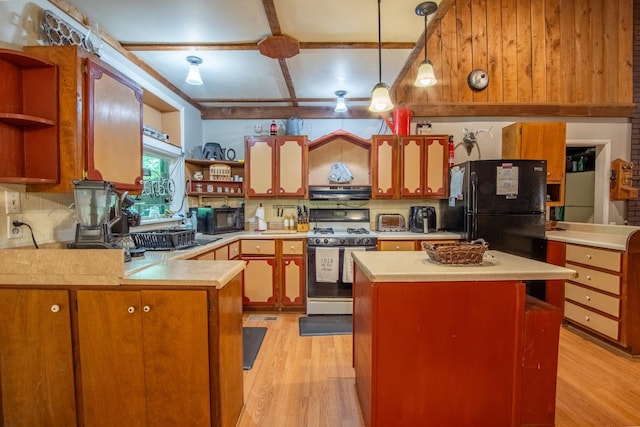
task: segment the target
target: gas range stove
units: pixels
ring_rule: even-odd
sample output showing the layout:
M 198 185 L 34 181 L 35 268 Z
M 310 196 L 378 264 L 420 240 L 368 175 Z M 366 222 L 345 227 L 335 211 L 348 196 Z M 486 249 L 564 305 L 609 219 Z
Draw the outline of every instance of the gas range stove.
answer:
M 321 246 L 331 247 L 348 246 L 373 246 L 377 245 L 377 237 L 376 233 L 370 230 L 369 216 L 369 209 L 310 209 L 310 222 L 315 225 L 307 235 L 307 245 L 316 247 Z

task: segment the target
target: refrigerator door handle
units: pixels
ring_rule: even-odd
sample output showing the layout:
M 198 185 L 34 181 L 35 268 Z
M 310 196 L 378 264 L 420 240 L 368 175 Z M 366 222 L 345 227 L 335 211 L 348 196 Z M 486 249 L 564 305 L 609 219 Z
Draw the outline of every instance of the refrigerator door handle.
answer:
M 477 213 L 477 182 L 478 180 L 477 175 L 475 172 L 471 172 L 470 175 L 470 186 L 471 184 L 470 190 L 471 194 L 470 195 L 470 210 L 473 214 Z

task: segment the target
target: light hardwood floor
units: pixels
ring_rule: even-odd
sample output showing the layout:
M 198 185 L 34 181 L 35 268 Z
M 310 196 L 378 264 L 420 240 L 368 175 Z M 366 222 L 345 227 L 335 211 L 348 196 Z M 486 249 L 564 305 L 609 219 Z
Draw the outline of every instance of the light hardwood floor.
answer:
M 244 326 L 266 326 L 268 330 L 253 369 L 244 372 L 245 407 L 237 427 L 364 427 L 355 390 L 354 372 L 352 366 L 352 335 L 300 337 L 298 329 L 298 314 L 269 313 L 265 314 L 244 314 Z M 616 351 L 596 344 L 582 335 L 566 328 L 562 328 L 560 338 L 556 415 L 556 427 L 609 427 L 640 426 L 640 360 L 630 358 Z

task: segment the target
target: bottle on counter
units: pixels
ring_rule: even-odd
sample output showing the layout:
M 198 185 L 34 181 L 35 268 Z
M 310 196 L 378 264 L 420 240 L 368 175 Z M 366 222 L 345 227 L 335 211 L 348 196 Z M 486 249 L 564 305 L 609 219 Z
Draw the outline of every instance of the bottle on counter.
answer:
M 278 128 L 276 122 L 275 124 L 275 120 L 272 120 L 272 122 L 270 126 L 270 135 L 277 135 L 278 132 Z

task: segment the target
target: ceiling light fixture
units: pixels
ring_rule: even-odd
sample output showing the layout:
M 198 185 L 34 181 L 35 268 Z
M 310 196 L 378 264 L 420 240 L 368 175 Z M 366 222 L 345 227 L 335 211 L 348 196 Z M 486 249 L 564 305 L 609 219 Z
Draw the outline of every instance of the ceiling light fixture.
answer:
M 374 86 L 370 107 L 369 105 L 369 110 L 373 112 L 384 112 L 393 109 L 393 104 L 390 98 L 389 90 L 389 86 L 382 82 L 382 68 L 381 33 L 381 7 L 380 9 L 381 0 L 378 0 L 378 39 L 379 73 L 379 82 Z
M 337 112 L 344 112 L 348 111 L 348 109 L 346 105 L 345 100 L 346 91 L 342 90 L 341 90 L 334 92 L 337 97 L 337 102 L 334 111 Z
M 189 62 L 189 71 L 186 79 L 186 83 L 193 85 L 202 85 L 203 81 L 201 77 L 199 69 L 199 65 L 203 62 L 201 58 L 196 56 L 187 56 L 186 60 Z
M 421 2 L 416 6 L 415 13 L 420 16 L 424 16 L 424 59 L 419 66 L 416 79 L 413 86 L 420 87 L 427 87 L 434 86 L 437 82 L 432 63 L 427 58 L 427 46 L 428 42 L 427 23 L 427 18 L 437 10 L 437 5 L 434 1 Z

